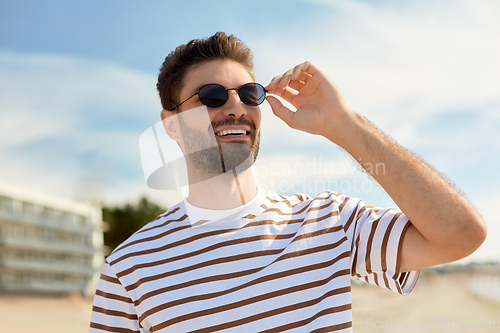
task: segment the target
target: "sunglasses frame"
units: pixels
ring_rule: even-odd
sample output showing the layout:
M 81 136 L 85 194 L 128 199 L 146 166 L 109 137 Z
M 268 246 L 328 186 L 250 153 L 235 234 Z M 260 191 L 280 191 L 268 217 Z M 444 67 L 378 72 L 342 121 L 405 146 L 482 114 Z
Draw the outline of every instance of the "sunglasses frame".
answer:
M 243 85 L 239 88 L 226 88 L 222 85 L 221 84 L 213 83 L 206 84 L 199 88 L 198 91 L 177 105 L 173 108 L 171 109 L 173 110 L 177 109 L 179 106 L 186 102 L 193 97 L 197 95 L 199 96 L 199 92 L 204 88 L 208 86 L 218 86 L 223 88 L 226 92 L 226 99 L 222 105 L 214 107 L 211 107 L 202 102 L 202 98 L 205 98 L 203 97 L 199 98 L 201 103 L 206 106 L 211 108 L 215 108 L 223 106 L 227 101 L 229 97 L 228 91 L 233 90 L 237 91 L 238 97 L 240 98 L 241 102 L 248 106 L 257 106 L 261 104 L 262 104 L 265 99 L 266 94 L 268 91 L 260 83 L 254 82 L 250 82 Z M 259 102 L 255 105 L 250 105 L 244 102 L 241 95 L 240 94 L 241 89 L 248 85 L 256 85 L 261 87 L 263 91 L 263 95 L 260 96 L 258 100 L 260 100 L 264 95 L 264 97 L 260 103 Z

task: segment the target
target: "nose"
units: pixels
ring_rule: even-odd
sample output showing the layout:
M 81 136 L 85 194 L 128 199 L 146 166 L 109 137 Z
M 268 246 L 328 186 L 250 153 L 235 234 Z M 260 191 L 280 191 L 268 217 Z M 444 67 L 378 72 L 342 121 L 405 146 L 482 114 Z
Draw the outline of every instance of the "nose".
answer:
M 247 111 L 236 90 L 228 90 L 228 99 L 226 103 L 222 106 L 223 108 L 222 112 L 224 116 L 228 117 L 232 117 L 239 118 L 247 114 Z

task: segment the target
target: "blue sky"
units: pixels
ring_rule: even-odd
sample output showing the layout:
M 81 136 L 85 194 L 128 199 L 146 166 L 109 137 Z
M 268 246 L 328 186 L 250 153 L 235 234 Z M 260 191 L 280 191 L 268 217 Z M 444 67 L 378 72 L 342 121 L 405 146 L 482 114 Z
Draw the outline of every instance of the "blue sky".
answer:
M 77 199 L 96 199 L 108 203 L 131 201 L 143 194 L 167 206 L 175 203 L 176 194 L 148 189 L 142 171 L 138 144 L 141 133 L 158 121 L 161 108 L 155 89 L 158 69 L 166 55 L 179 44 L 221 31 L 235 34 L 253 49 L 257 81 L 267 84 L 272 77 L 306 60 L 311 61 L 330 76 L 339 87 L 351 108 L 363 114 L 403 145 L 421 156 L 454 181 L 480 210 L 488 224 L 491 235 L 473 258 L 499 261 L 500 223 L 496 208 L 500 201 L 498 167 L 500 163 L 500 25 L 500 3 L 494 0 L 348 1 L 307 0 L 251 1 L 152 1 L 142 2 L 109 0 L 105 1 L 1 1 L 0 9 L 0 182 Z M 314 195 L 325 184 L 348 195 L 362 197 L 369 205 L 392 206 L 390 198 L 357 169 L 343 152 L 322 138 L 291 130 L 272 114 L 266 102 L 262 107 L 263 119 L 262 145 L 257 166 L 262 185 L 290 194 L 292 181 L 299 180 L 294 189 Z

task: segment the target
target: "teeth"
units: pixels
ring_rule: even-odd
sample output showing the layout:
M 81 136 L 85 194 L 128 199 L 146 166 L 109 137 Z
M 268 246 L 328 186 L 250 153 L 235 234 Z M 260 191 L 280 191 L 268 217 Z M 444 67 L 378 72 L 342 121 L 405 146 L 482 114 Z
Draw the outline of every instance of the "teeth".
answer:
M 217 136 L 224 136 L 230 134 L 242 134 L 246 135 L 248 133 L 245 130 L 241 129 L 231 129 L 227 130 L 224 130 L 220 132 L 217 133 Z

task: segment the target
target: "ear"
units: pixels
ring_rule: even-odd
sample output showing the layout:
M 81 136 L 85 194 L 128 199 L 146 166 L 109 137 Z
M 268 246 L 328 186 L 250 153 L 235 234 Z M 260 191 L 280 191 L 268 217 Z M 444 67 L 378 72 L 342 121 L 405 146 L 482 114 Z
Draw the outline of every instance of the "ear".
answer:
M 162 120 L 163 126 L 166 132 L 169 136 L 172 139 L 178 142 L 181 140 L 181 134 L 178 119 L 176 116 L 176 112 L 167 110 L 166 111 L 165 109 L 161 111 L 160 116 Z

